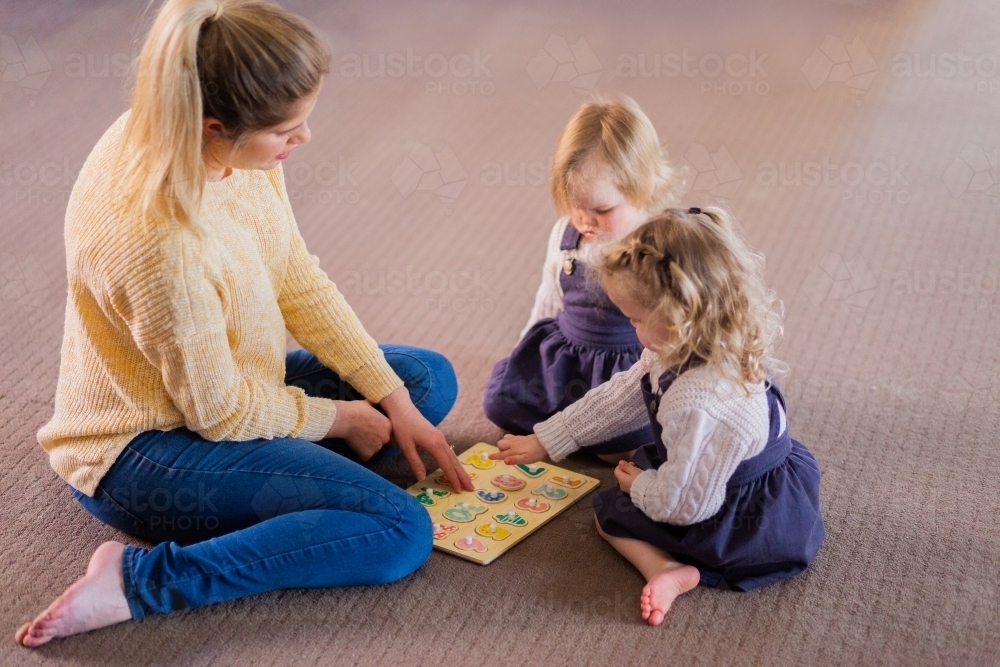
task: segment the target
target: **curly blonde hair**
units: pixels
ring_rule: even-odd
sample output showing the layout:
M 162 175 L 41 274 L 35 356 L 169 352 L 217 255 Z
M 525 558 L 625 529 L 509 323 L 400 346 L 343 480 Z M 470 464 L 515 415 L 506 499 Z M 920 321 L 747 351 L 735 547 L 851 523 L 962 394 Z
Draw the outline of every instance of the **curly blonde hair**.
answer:
M 670 165 L 652 123 L 635 101 L 625 95 L 617 99 L 584 103 L 574 114 L 561 133 L 555 149 L 550 177 L 551 196 L 556 209 L 563 214 L 569 213 L 576 191 L 591 175 L 594 168 L 607 169 L 616 187 L 636 209 L 658 211 L 675 204 L 684 181 L 683 174 Z
M 784 366 L 771 356 L 783 333 L 780 304 L 763 281 L 764 256 L 752 251 L 740 236 L 732 219 L 722 208 L 711 207 L 703 210 L 670 208 L 608 248 L 597 270 L 605 287 L 611 280 L 620 292 L 651 313 L 653 321 L 664 325 L 669 334 L 667 341 L 654 350 L 668 367 L 682 364 L 693 358 L 699 358 L 728 378 L 743 385 L 745 389 L 783 370 Z

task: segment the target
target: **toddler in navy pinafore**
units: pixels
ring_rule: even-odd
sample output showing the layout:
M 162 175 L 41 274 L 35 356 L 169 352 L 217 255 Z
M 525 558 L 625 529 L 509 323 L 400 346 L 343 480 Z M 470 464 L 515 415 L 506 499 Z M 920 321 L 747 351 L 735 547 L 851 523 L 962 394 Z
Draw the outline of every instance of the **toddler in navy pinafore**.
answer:
M 549 455 L 555 462 L 580 449 L 588 449 L 647 424 L 655 438 L 614 469 L 617 485 L 594 496 L 595 515 L 600 534 L 648 579 L 639 602 L 644 620 L 659 625 L 676 597 L 700 583 L 744 591 L 792 577 L 808 568 L 826 536 L 819 501 L 820 467 L 808 449 L 789 435 L 784 398 L 770 374 L 770 355 L 782 330 L 773 295 L 763 283 L 763 261 L 745 246 L 728 215 L 720 209 L 668 209 L 608 249 L 599 266 L 601 281 L 645 347 L 637 363 L 534 428 L 534 436 L 504 436 L 494 457 L 508 464 L 533 463 Z
M 627 100 L 584 104 L 570 120 L 557 145 L 552 172 L 552 192 L 557 208 L 569 214 L 557 221 L 550 236 L 542 279 L 530 319 L 511 355 L 495 365 L 484 395 L 484 413 L 505 432 L 522 435 L 532 433 L 535 425 L 551 417 L 615 375 L 634 366 L 643 349 L 630 323 L 595 280 L 588 280 L 587 256 L 597 256 L 596 248 L 637 228 L 648 216 L 647 211 L 658 210 L 673 200 L 678 183 L 659 146 L 653 125 L 634 102 Z M 654 440 L 649 425 L 641 425 L 631 432 L 621 433 L 591 450 L 597 454 L 629 453 Z M 608 137 L 624 137 L 643 148 L 625 155 Z M 635 182 L 618 182 L 611 174 L 640 174 Z

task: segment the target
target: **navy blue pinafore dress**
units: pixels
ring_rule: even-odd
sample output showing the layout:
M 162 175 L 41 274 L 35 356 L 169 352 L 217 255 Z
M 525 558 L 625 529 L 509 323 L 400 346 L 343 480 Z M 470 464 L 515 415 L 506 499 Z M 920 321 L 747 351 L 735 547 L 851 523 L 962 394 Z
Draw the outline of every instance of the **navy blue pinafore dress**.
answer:
M 638 361 L 643 349 L 632 325 L 595 282 L 587 280 L 585 266 L 579 260 L 567 259 L 559 276 L 564 298 L 564 310 L 555 318 L 545 318 L 536 322 L 507 358 L 496 364 L 486 388 L 483 407 L 487 418 L 506 432 L 517 435 L 532 434 L 534 426 L 569 406 L 593 388 L 606 382 L 615 374 L 629 369 Z M 587 449 L 595 453 L 613 453 L 629 451 L 654 442 L 653 430 L 645 424 L 642 428 Z M 568 224 L 560 245 L 561 250 L 572 250 L 578 247 L 582 235 L 572 224 Z
M 778 405 L 785 408 L 785 398 L 773 382 L 768 392 L 770 423 L 768 442 L 761 453 L 740 463 L 727 484 L 725 500 L 716 515 L 704 521 L 686 526 L 654 521 L 633 504 L 630 497 L 617 486 L 595 495 L 593 503 L 601 528 L 610 535 L 640 539 L 670 553 L 677 561 L 698 567 L 703 584 L 746 591 L 791 577 L 805 570 L 817 552 L 825 536 L 819 501 L 820 469 L 817 461 L 805 446 L 790 437 L 787 427 L 782 431 Z M 659 392 L 652 392 L 648 376 L 642 379 L 642 391 L 656 439 L 655 443 L 636 452 L 633 462 L 642 469 L 655 469 L 667 461 L 668 451 L 662 440 L 662 428 L 655 416 L 660 398 L 678 376 L 677 371 L 666 371 L 659 380 Z

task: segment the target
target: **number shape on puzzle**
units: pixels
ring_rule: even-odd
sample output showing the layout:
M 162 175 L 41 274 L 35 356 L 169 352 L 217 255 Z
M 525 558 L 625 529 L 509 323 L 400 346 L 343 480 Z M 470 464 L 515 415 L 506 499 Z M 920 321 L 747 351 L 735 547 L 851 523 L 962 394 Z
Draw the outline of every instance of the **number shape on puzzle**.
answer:
M 450 524 L 434 523 L 432 524 L 433 538 L 436 540 L 441 540 L 445 538 L 450 534 L 456 531 L 458 527 Z
M 503 502 L 507 499 L 507 495 L 501 491 L 491 490 L 477 490 L 476 495 L 484 502 L 494 504 Z
M 445 474 L 441 473 L 435 478 L 434 483 L 441 485 L 446 486 L 453 489 L 452 485 Z M 472 472 L 468 473 L 470 480 L 476 479 L 478 473 Z
M 533 495 L 541 495 L 551 500 L 560 500 L 567 497 L 568 493 L 565 489 L 559 488 L 546 483 L 531 492 Z
M 450 508 L 444 510 L 443 515 L 448 519 L 460 523 L 466 523 L 474 521 L 477 516 L 487 511 L 485 506 L 474 505 L 464 502 L 460 502 Z
M 467 537 L 460 538 L 455 541 L 455 547 L 461 550 L 474 551 L 480 553 L 484 553 L 488 551 L 487 547 L 478 539 L 471 536 L 465 536 Z
M 421 487 L 420 492 L 415 498 L 422 504 L 426 506 L 432 506 L 436 504 L 436 500 L 447 497 L 452 494 L 449 491 L 436 489 L 429 487 Z
M 550 479 L 553 483 L 573 489 L 575 489 L 581 486 L 585 483 L 583 479 L 575 478 L 567 474 L 558 474 L 552 476 Z
M 485 452 L 474 453 L 463 460 L 463 463 L 470 465 L 480 470 L 484 470 L 492 468 L 496 465 L 496 461 L 489 458 L 489 453 Z
M 495 477 L 491 480 L 493 485 L 507 491 L 516 491 L 521 489 L 526 485 L 525 481 L 513 475 L 507 474 L 502 474 Z
M 511 535 L 510 531 L 500 526 L 495 522 L 488 523 L 484 523 L 476 527 L 476 533 L 484 537 L 489 537 L 497 541 L 502 541 Z
M 523 527 L 527 525 L 527 521 L 525 519 L 515 512 L 508 512 L 494 515 L 495 522 L 507 524 L 519 527 Z
M 544 474 L 547 469 L 545 467 L 533 464 L 516 464 L 515 467 L 531 478 L 536 478 Z
M 551 505 L 545 501 L 530 497 L 526 497 L 519 500 L 514 504 L 517 508 L 526 510 L 531 512 L 540 513 L 546 512 L 550 509 Z

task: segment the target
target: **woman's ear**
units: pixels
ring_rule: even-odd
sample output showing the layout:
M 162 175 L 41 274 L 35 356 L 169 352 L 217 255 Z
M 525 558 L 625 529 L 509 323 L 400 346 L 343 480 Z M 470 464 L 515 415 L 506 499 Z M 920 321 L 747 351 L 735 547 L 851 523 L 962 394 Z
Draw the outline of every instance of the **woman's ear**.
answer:
M 210 117 L 203 117 L 203 143 L 206 144 L 225 137 L 225 129 L 220 120 Z

